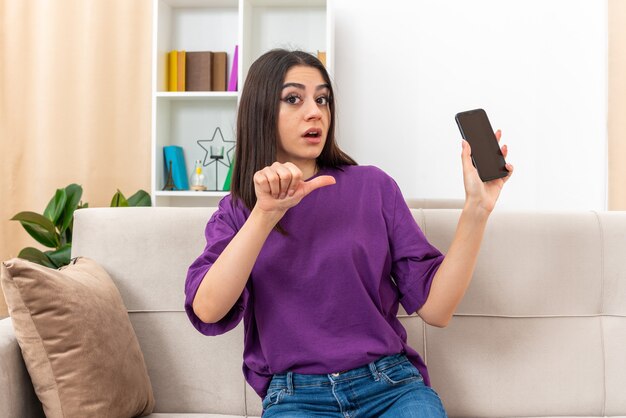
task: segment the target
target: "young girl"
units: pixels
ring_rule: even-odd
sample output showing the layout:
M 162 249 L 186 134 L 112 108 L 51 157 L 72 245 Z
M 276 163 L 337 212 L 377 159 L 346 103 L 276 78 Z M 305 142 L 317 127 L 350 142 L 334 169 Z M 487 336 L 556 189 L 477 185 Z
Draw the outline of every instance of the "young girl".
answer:
M 334 135 L 335 118 L 334 94 L 328 74 L 322 64 L 311 54 L 274 49 L 260 57 L 250 68 L 241 98 L 237 124 L 237 145 L 231 195 L 225 197 L 206 226 L 206 248 L 188 270 L 185 307 L 192 324 L 205 335 L 218 335 L 233 329 L 243 318 L 245 329 L 243 371 L 247 381 L 263 399 L 263 417 L 446 417 L 439 396 L 431 389 L 425 364 L 415 350 L 408 345 L 406 332 L 396 317 L 400 303 L 408 313 L 417 312 L 426 323 L 440 327 L 447 326 L 470 281 L 488 217 L 507 178 L 482 183 L 471 161 L 469 144 L 462 142 L 462 160 L 466 199 L 453 242 L 446 257 L 429 244 L 414 220 L 395 181 L 382 171 L 372 166 L 361 166 L 338 148 Z

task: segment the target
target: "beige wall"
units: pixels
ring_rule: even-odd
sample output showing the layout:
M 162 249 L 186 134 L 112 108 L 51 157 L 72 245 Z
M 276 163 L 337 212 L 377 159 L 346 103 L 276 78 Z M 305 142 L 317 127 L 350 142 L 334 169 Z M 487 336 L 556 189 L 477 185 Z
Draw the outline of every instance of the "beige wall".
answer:
M 55 190 L 73 182 L 81 184 L 84 190 L 83 199 L 93 206 L 107 206 L 118 187 L 128 196 L 140 188 L 150 191 L 150 154 L 151 0 L 54 0 L 0 0 L 0 61 L 0 153 L 2 160 L 0 167 L 0 260 L 16 256 L 21 248 L 34 243 L 18 223 L 7 220 L 22 209 L 42 212 Z
M 609 28 L 609 52 L 608 121 L 608 162 L 609 172 L 608 193 L 609 197 L 608 206 L 609 210 L 626 210 L 626 0 L 609 0 L 608 16 Z
M 17 223 L 8 221 L 17 212 L 25 210 L 42 212 L 55 190 L 74 182 L 83 185 L 83 199 L 91 206 L 108 206 L 117 187 L 128 196 L 141 188 L 150 191 L 150 139 L 151 15 L 152 0 L 0 0 L 0 156 L 0 261 L 16 256 L 24 246 L 38 246 Z M 0 297 L 0 317 L 2 313 L 4 300 Z

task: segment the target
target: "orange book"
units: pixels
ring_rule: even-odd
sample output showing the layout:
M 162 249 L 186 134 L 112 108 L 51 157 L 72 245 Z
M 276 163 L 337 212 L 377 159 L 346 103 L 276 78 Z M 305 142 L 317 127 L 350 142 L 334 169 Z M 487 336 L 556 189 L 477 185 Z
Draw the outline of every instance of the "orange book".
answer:
M 326 65 L 326 52 L 324 51 L 318 51 L 317 53 L 317 57 L 321 62 L 325 67 Z
M 186 70 L 185 72 L 186 60 L 186 51 L 178 51 L 177 62 L 177 91 L 186 91 L 185 84 L 185 76 Z
M 178 55 L 176 50 L 168 52 L 168 91 L 177 91 L 177 83 L 178 78 L 177 71 L 177 61 Z

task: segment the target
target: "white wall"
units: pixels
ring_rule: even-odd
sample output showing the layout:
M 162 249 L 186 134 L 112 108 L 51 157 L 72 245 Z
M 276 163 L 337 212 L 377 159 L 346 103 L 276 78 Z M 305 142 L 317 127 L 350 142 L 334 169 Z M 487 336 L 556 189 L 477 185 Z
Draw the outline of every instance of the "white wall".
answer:
M 579 209 L 606 210 L 607 78 L 607 5 L 605 0 L 482 0 L 412 1 L 335 0 L 330 3 L 335 15 L 335 78 L 338 100 L 338 133 L 341 146 L 361 164 L 375 164 L 396 178 L 406 197 L 433 198 L 464 198 L 460 160 L 461 140 L 453 117 L 459 111 L 482 107 L 489 115 L 493 126 L 503 130 L 503 142 L 510 146 L 509 160 L 515 167 L 515 174 L 500 199 L 499 208 L 544 210 Z

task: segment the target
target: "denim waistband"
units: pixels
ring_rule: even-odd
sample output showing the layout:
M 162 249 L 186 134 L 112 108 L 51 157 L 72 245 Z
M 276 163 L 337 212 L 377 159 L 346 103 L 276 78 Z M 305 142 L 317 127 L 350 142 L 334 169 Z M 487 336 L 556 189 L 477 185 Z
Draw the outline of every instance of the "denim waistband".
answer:
M 388 356 L 384 356 L 375 361 L 368 364 L 368 365 L 344 371 L 327 374 L 302 374 L 291 372 L 276 374 L 272 377 L 271 385 L 279 385 L 287 387 L 289 393 L 295 387 L 318 386 L 323 386 L 344 381 L 370 376 L 377 381 L 380 379 L 379 372 L 397 365 L 401 363 L 409 361 L 405 354 L 400 353 Z

